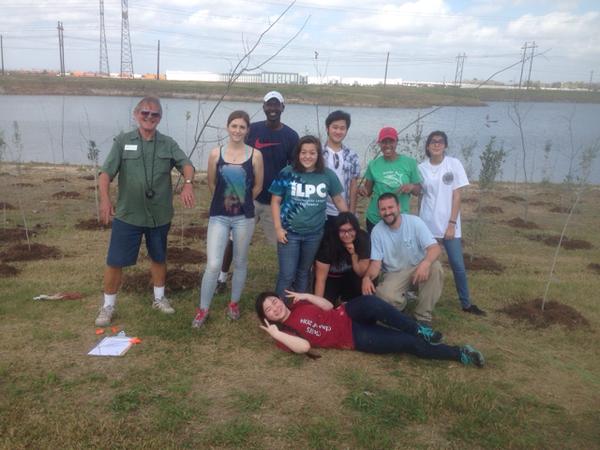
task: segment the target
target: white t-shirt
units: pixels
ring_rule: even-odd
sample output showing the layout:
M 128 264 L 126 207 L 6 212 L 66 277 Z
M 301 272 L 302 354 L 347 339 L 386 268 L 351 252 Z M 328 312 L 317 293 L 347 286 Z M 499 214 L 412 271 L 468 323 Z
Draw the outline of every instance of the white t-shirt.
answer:
M 445 156 L 441 163 L 437 165 L 432 165 L 428 159 L 419 164 L 418 168 L 423 179 L 422 186 L 422 196 L 420 211 L 419 215 L 436 238 L 443 238 L 450 219 L 452 206 L 452 197 L 453 191 L 469 184 L 464 168 L 460 161 L 453 157 Z M 455 233 L 455 237 L 461 238 L 461 223 L 460 212 L 456 220 Z
M 332 170 L 335 173 L 344 188 L 343 165 L 344 161 L 343 156 L 343 152 L 341 148 L 336 152 L 328 146 L 324 146 L 328 150 L 327 157 L 324 162 L 325 162 L 325 166 Z M 338 216 L 339 212 L 336 206 L 332 201 L 329 195 L 327 199 L 326 214 L 329 216 Z M 335 166 L 335 162 L 336 154 L 339 161 L 337 168 Z M 343 196 L 345 199 L 345 192 Z

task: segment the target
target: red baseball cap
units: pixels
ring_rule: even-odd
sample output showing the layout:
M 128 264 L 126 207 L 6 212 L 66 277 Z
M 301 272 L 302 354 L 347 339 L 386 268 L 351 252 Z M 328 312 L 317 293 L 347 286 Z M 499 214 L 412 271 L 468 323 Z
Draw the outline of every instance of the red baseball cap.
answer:
M 398 141 L 398 134 L 395 128 L 391 127 L 385 127 L 380 130 L 377 141 L 379 143 L 386 139 L 391 139 L 395 141 Z

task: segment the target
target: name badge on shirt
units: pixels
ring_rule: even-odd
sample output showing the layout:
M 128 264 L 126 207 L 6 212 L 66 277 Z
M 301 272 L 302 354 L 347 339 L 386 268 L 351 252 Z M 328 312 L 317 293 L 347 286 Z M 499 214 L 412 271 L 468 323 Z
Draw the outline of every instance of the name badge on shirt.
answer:
M 138 146 L 136 145 L 138 144 L 127 144 L 124 146 L 124 150 L 127 151 L 136 151 Z

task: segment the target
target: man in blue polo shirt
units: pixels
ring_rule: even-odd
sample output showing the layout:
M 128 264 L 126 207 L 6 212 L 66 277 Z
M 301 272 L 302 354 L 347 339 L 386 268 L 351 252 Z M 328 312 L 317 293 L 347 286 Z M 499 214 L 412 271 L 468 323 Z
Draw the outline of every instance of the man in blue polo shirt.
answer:
M 143 235 L 151 262 L 150 270 L 154 287 L 153 308 L 172 315 L 174 310 L 165 296 L 167 236 L 173 214 L 171 172 L 175 166 L 183 175 L 185 180 L 180 197 L 185 207 L 192 208 L 194 204 L 193 182 L 194 168 L 188 158 L 173 139 L 160 133 L 156 129 L 161 119 L 162 109 L 159 99 L 154 97 L 145 97 L 136 106 L 133 114 L 138 125 L 137 129 L 117 136 L 99 175 L 100 213 L 102 221 L 107 224 L 114 215 L 104 278 L 104 302 L 95 321 L 96 326 L 109 326 L 115 312 L 117 292 L 122 279 L 122 268 L 136 264 Z M 119 190 L 116 211 L 111 201 L 109 190 L 110 182 L 118 175 Z

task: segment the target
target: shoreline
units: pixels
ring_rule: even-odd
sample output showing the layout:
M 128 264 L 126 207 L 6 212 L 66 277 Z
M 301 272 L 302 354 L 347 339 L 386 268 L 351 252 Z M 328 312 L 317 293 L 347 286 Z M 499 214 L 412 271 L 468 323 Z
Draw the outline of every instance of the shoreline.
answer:
M 301 104 L 348 107 L 393 108 L 426 108 L 439 106 L 482 107 L 491 101 L 554 102 L 595 103 L 600 104 L 600 92 L 530 90 L 457 88 L 452 86 L 444 87 L 374 86 L 308 85 L 285 85 L 245 84 L 239 83 L 232 86 L 223 101 L 261 102 L 265 92 L 272 90 L 281 90 L 288 104 Z M 113 96 L 139 97 L 152 94 L 164 98 L 170 98 L 218 101 L 227 89 L 226 83 L 135 79 L 135 80 L 100 78 L 68 77 L 64 78 L 47 75 L 6 75 L 0 78 L 0 95 Z

